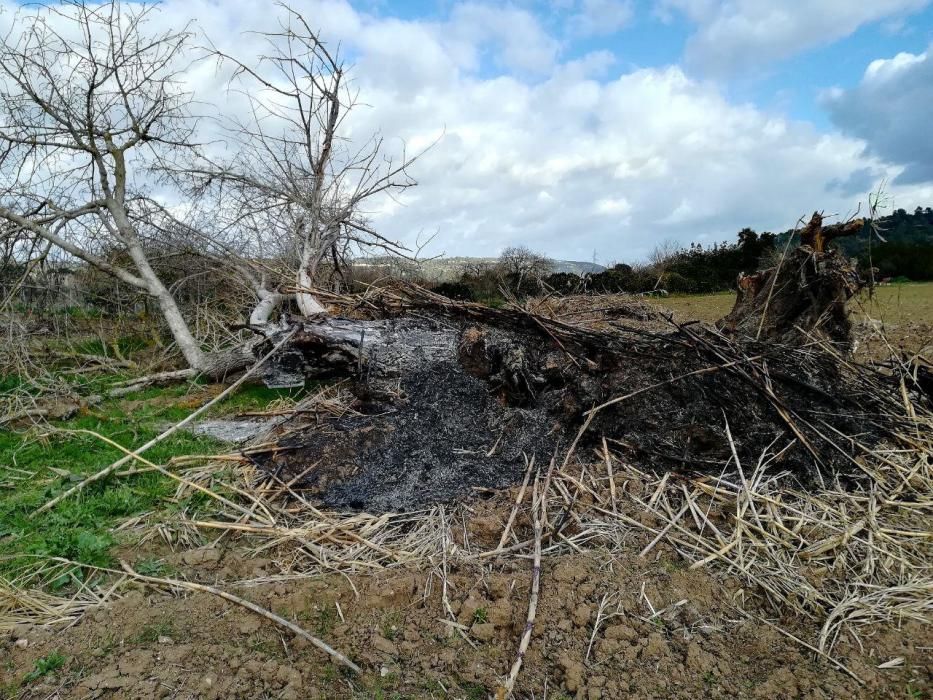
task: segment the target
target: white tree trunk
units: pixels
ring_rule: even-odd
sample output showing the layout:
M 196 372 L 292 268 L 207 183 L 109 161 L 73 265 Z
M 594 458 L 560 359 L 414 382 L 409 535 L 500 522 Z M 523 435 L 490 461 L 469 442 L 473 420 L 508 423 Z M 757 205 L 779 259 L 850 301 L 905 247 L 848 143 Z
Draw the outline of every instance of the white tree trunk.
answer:
M 156 280 L 160 290 L 156 290 L 154 294 L 156 298 L 163 316 L 175 341 L 186 360 L 191 367 L 200 370 L 205 369 L 205 356 L 190 330 L 186 321 L 172 296 L 160 281 Z
M 280 304 L 284 300 L 284 295 L 260 288 L 256 291 L 259 297 L 259 301 L 252 311 L 249 318 L 249 326 L 256 328 L 262 328 L 268 326 L 270 317 L 272 313 Z
M 304 317 L 310 317 L 327 314 L 326 310 L 318 301 L 312 293 L 300 291 L 296 293 L 296 301 L 301 313 Z M 298 271 L 297 280 L 297 287 L 304 289 L 310 289 L 313 283 L 313 280 L 307 269 L 307 265 L 303 263 Z

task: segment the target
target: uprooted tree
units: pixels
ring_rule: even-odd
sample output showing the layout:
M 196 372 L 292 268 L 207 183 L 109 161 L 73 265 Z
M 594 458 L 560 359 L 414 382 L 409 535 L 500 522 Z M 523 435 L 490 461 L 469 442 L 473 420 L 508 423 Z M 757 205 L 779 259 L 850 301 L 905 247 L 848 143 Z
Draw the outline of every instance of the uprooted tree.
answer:
M 282 30 L 265 36 L 273 48 L 255 68 L 215 50 L 208 54 L 235 66 L 234 80 L 250 79 L 250 119 L 227 125 L 227 135 L 239 150 L 233 159 L 213 158 L 206 147 L 196 146 L 199 125 L 190 108 L 194 97 L 182 90 L 182 74 L 190 64 L 193 37 L 189 31 L 152 32 L 146 25 L 153 8 L 112 2 L 93 6 L 78 2 L 21 11 L 10 34 L 0 39 L 0 180 L 0 214 L 6 236 L 43 241 L 153 298 L 190 370 L 218 377 L 252 363 L 254 340 L 224 351 L 204 352 L 172 292 L 155 270 L 149 251 L 165 247 L 167 230 L 184 230 L 183 238 L 251 288 L 257 299 L 248 324 L 258 332 L 267 332 L 272 312 L 290 297 L 304 317 L 325 313 L 310 291 L 322 261 L 369 245 L 400 252 L 402 247 L 378 235 L 361 215 L 360 204 L 369 199 L 414 185 L 405 172 L 412 159 L 386 160 L 378 137 L 355 149 L 340 136 L 344 120 L 355 103 L 346 85 L 345 69 L 298 13 L 284 6 Z M 193 224 L 194 196 L 218 194 L 211 226 Z M 170 195 L 157 198 L 149 194 L 158 175 L 163 186 L 178 185 Z
M 717 324 L 720 329 L 740 337 L 788 342 L 798 341 L 814 333 L 844 345 L 850 341 L 850 325 L 845 303 L 864 285 L 854 266 L 841 255 L 828 249 L 827 244 L 835 238 L 857 234 L 865 227 L 865 221 L 861 219 L 824 227 L 822 213 L 815 212 L 800 234 L 801 245 L 788 252 L 774 268 L 739 275 L 737 299 L 732 311 Z

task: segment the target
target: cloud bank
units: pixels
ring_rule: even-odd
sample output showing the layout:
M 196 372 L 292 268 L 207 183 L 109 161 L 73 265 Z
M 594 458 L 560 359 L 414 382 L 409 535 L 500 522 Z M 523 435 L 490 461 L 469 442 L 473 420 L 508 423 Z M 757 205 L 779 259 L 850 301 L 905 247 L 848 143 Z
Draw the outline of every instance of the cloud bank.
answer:
M 639 69 L 619 68 L 612 54 L 601 50 L 568 60 L 567 39 L 550 34 L 536 15 L 520 6 L 457 3 L 441 20 L 408 20 L 368 14 L 340 0 L 301 1 L 295 7 L 355 64 L 352 75 L 364 104 L 347 124 L 351 140 L 380 131 L 390 148 L 417 151 L 433 143 L 411 171 L 420 184 L 397 199 L 378 202 L 369 214 L 382 233 L 411 245 L 428 234 L 438 233 L 427 252 L 457 255 L 494 255 L 507 245 L 524 244 L 559 259 L 640 260 L 663 240 L 710 242 L 733 238 L 738 229 L 784 230 L 815 208 L 845 214 L 883 177 L 896 178 L 897 205 L 933 201 L 930 143 L 918 145 L 931 96 L 931 66 L 926 54 L 873 63 L 858 88 L 832 92 L 824 99 L 841 131 L 823 134 L 812 125 L 727 99 L 719 83 L 700 79 L 676 65 Z M 264 3 L 165 0 L 154 21 L 178 28 L 190 19 L 221 48 L 244 58 L 261 53 L 261 39 L 246 32 L 275 28 L 275 16 Z M 690 50 L 696 52 L 715 36 L 738 36 L 747 22 L 752 40 L 770 13 L 771 3 L 739 2 L 722 5 L 701 0 L 667 0 L 702 23 Z M 245 108 L 243 99 L 228 91 L 214 64 L 198 63 L 186 73 L 187 88 L 206 104 L 233 115 Z M 629 4 L 599 0 L 572 4 L 570 33 L 592 34 L 609 25 L 632 23 Z M 776 33 L 769 53 L 778 57 L 816 39 L 787 39 L 793 32 L 788 27 Z M 881 0 L 882 7 L 905 10 L 919 5 L 919 0 Z M 851 10 L 849 24 L 875 16 L 866 10 Z M 726 54 L 735 55 L 742 43 L 736 40 Z M 842 2 L 817 3 L 838 11 Z
M 918 184 L 933 180 L 933 141 L 930 137 L 933 121 L 933 47 L 920 55 L 901 53 L 892 58 L 875 60 L 868 66 L 860 83 L 850 90 L 832 89 L 824 95 L 823 102 L 839 130 L 866 141 L 866 153 L 890 162 L 903 164 L 904 168 L 894 182 L 902 184 Z
M 662 13 L 680 12 L 697 25 L 696 33 L 687 42 L 686 61 L 708 74 L 729 75 L 758 68 L 820 45 L 825 45 L 849 35 L 864 25 L 890 18 L 901 18 L 928 5 L 931 0 L 877 0 L 870 2 L 842 0 L 734 0 L 727 2 L 716 0 L 661 0 L 659 7 Z

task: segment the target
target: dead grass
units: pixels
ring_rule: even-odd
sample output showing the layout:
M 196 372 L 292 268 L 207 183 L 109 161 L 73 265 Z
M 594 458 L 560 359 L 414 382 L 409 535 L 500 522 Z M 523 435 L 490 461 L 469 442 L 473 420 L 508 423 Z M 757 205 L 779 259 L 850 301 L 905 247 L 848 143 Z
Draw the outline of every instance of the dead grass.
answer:
M 857 321 L 869 317 L 894 325 L 909 323 L 933 323 L 933 282 L 919 282 L 915 283 L 893 284 L 877 287 L 870 296 L 867 291 L 851 302 Z M 673 295 L 666 298 L 652 299 L 648 302 L 673 311 L 677 318 L 682 321 L 695 320 L 713 322 L 726 315 L 731 309 L 735 300 L 735 292 L 718 292 L 709 294 L 683 295 Z
M 540 487 L 539 497 L 511 499 L 503 511 L 509 516 L 498 546 L 489 549 L 471 539 L 469 523 L 473 513 L 468 505 L 380 515 L 323 511 L 275 474 L 257 469 L 246 449 L 241 460 L 172 465 L 177 483 L 176 500 L 189 501 L 197 493 L 204 497 L 199 508 L 150 515 L 127 522 L 122 530 L 136 533 L 141 542 L 156 538 L 173 547 L 188 547 L 228 538 L 273 561 L 280 574 L 265 580 L 338 573 L 350 576 L 403 565 L 416 565 L 432 572 L 438 586 L 446 591 L 448 571 L 460 564 L 509 560 L 528 567 L 529 560 L 587 550 L 618 551 L 630 549 L 633 532 L 647 532 L 651 539 L 640 553 L 645 558 L 662 545 L 673 548 L 694 568 L 708 568 L 744 582 L 735 604 L 740 612 L 746 609 L 745 595 L 762 597 L 782 614 L 793 613 L 814 621 L 811 640 L 791 638 L 828 659 L 841 636 L 849 635 L 857 641 L 876 624 L 898 625 L 909 620 L 933 622 L 933 418 L 924 406 L 913 403 L 905 390 L 904 409 L 911 419 L 886 445 L 869 447 L 848 436 L 835 436 L 862 453 L 853 460 L 865 477 L 856 486 L 831 483 L 806 491 L 778 465 L 789 444 L 771 444 L 753 464 L 741 464 L 731 436 L 735 426 L 725 426 L 733 455 L 718 476 L 658 475 L 615 454 L 606 440 L 594 451 L 577 450 L 596 410 L 591 411 L 576 439 L 531 476 Z M 90 606 L 110 597 L 121 580 L 99 583 L 93 591 L 81 583 L 73 599 L 51 598 L 37 585 L 49 579 L 47 562 L 27 577 L 0 587 L 0 614 L 43 623 L 75 620 Z M 340 413 L 344 394 L 323 391 L 298 403 L 293 410 L 306 415 Z M 924 285 L 911 304 L 923 304 L 933 285 Z M 710 302 L 731 304 L 731 296 L 718 295 Z M 858 680 L 857 675 L 834 659 L 833 663 Z M 575 320 L 587 328 L 599 319 Z M 900 295 L 897 309 L 908 304 Z

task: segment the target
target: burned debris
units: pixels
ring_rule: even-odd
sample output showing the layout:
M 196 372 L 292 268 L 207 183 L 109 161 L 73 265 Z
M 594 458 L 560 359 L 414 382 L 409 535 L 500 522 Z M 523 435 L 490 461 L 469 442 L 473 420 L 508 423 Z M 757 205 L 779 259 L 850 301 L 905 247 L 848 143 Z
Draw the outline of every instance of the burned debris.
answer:
M 787 271 L 762 272 L 757 293 L 741 290 L 734 311 L 715 328 L 677 322 L 658 311 L 646 312 L 637 301 L 615 297 L 612 310 L 591 314 L 549 314 L 546 301 L 532 307 L 491 308 L 442 298 L 418 287 L 399 284 L 368 296 L 363 319 L 303 322 L 288 351 L 271 372 L 344 375 L 355 398 L 347 415 L 309 424 L 299 414 L 280 428 L 280 447 L 262 456 L 263 468 L 290 480 L 329 507 L 379 512 L 422 507 L 517 483 L 524 470 L 523 454 L 545 460 L 571 446 L 584 452 L 606 441 L 634 464 L 660 471 L 720 474 L 737 458 L 751 464 L 769 450 L 777 455 L 770 468 L 793 473 L 800 482 L 860 479 L 859 453 L 895 436 L 908 417 L 891 377 L 848 361 L 844 303 L 858 282 L 844 259 L 801 246 L 782 263 Z M 768 286 L 776 286 L 766 310 L 759 301 Z

